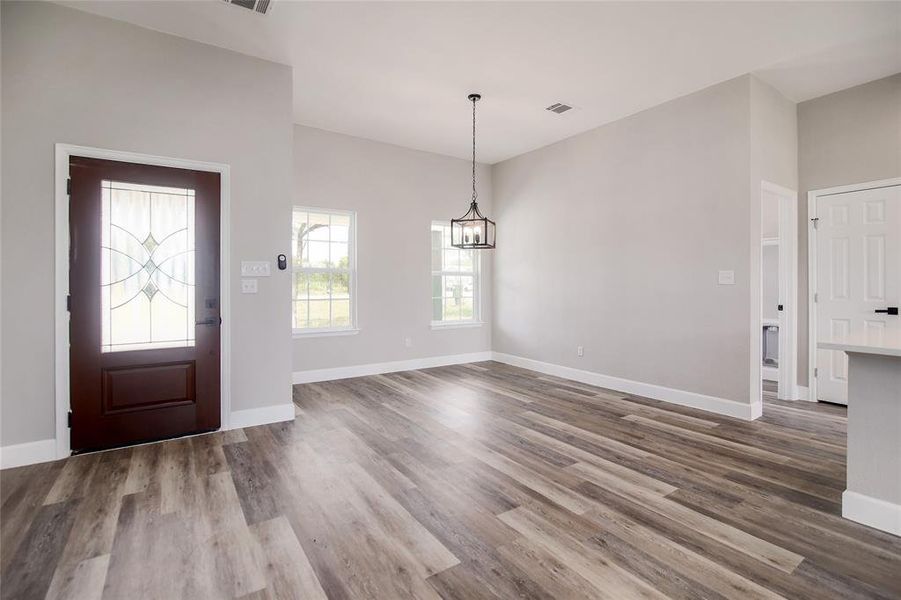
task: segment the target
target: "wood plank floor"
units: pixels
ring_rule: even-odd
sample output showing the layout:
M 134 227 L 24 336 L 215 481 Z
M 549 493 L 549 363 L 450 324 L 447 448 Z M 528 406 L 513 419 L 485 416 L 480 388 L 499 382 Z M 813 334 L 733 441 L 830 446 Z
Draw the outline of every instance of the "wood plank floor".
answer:
M 901 539 L 841 519 L 839 510 L 845 471 L 845 408 L 768 400 L 762 419 L 750 423 L 617 393 L 490 362 L 296 386 L 297 421 L 165 442 L 3 471 L 0 475 L 0 594 L 4 598 L 377 598 L 607 598 L 612 599 L 901 598 Z

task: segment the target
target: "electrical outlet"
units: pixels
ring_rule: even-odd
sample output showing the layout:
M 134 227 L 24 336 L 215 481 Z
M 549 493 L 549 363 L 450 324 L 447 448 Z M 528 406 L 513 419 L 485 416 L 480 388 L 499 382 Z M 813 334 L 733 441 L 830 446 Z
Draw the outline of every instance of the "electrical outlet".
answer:
M 258 283 L 257 279 L 241 279 L 241 288 L 242 294 L 256 294 L 258 291 Z
M 584 353 L 584 349 L 583 346 L 578 346 L 577 349 L 577 356 L 579 357 L 583 357 Z
M 413 346 L 413 342 L 411 337 L 405 337 L 404 340 L 404 345 L 409 348 Z

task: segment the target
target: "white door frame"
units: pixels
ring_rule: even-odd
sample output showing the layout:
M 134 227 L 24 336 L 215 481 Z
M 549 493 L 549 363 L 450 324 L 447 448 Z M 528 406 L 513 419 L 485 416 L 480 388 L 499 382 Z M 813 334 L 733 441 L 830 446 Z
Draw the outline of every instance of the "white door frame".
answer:
M 70 433 L 67 416 L 70 409 L 69 368 L 69 314 L 67 308 L 67 297 L 69 290 L 69 197 L 67 191 L 70 157 L 75 156 L 220 173 L 220 313 L 222 320 L 220 343 L 220 430 L 229 429 L 230 403 L 230 351 L 231 329 L 229 266 L 230 228 L 229 224 L 230 190 L 230 166 L 225 164 L 196 161 L 74 145 L 57 143 L 55 149 L 55 283 L 54 291 L 55 319 L 55 346 L 54 353 L 56 458 L 65 458 L 71 454 Z
M 818 399 L 815 371 L 817 362 L 817 313 L 816 309 L 817 275 L 817 230 L 815 225 L 817 213 L 817 199 L 824 197 L 846 193 L 897 186 L 901 186 L 901 177 L 899 177 L 808 191 L 808 345 L 808 378 L 809 400 L 814 401 Z
M 799 392 L 797 382 L 797 345 L 798 335 L 797 312 L 798 284 L 798 209 L 797 192 L 764 180 L 760 186 L 760 193 L 769 192 L 779 198 L 779 298 L 783 305 L 780 317 L 779 339 L 778 398 L 785 400 L 799 400 Z M 762 315 L 758 313 L 756 331 L 758 336 L 762 335 Z M 760 288 L 762 294 L 762 261 L 760 275 Z M 762 253 L 762 240 L 758 245 Z M 761 356 L 756 359 L 761 363 Z

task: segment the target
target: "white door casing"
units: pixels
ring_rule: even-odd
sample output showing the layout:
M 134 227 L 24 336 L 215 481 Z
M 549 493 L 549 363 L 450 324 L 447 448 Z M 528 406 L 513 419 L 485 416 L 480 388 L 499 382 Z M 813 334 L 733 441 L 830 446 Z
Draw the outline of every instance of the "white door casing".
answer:
M 901 305 L 901 183 L 887 186 L 817 195 L 812 198 L 814 225 L 812 233 L 816 240 L 811 246 L 815 251 L 815 280 L 814 295 L 815 327 L 810 328 L 817 341 L 841 339 L 848 336 L 878 336 L 887 331 L 901 331 L 901 316 L 874 312 Z M 816 369 L 816 398 L 825 401 L 847 404 L 847 355 L 841 351 L 816 349 L 814 365 Z

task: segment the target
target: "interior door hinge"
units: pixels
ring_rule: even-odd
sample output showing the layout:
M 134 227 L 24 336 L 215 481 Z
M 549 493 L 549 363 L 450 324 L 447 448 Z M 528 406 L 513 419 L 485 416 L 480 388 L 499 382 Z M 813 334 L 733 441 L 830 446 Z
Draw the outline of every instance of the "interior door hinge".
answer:
M 818 368 L 815 367 L 814 370 L 814 376 L 815 378 L 818 377 Z
M 814 303 L 817 303 L 818 301 L 818 292 L 815 292 L 814 295 Z
M 67 295 L 66 300 L 66 310 L 71 313 L 72 307 L 72 302 L 71 295 Z
M 71 428 L 72 426 L 72 415 L 73 415 L 72 411 L 69 411 L 67 414 L 67 424 L 68 428 Z
M 68 178 L 67 181 L 67 195 L 71 195 L 72 187 L 72 182 L 71 178 Z

